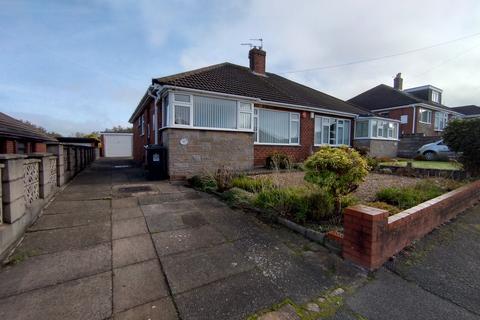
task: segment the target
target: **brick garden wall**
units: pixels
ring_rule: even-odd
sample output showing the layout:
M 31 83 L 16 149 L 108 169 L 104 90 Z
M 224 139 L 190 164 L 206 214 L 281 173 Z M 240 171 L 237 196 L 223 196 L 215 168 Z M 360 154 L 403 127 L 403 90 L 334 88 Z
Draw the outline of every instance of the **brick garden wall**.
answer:
M 345 208 L 344 221 L 343 257 L 369 269 L 374 269 L 378 268 L 391 257 L 416 240 L 421 238 L 443 223 L 453 218 L 458 214 L 476 203 L 480 200 L 480 179 L 467 185 L 394 215 L 390 216 L 388 211 L 361 205 Z

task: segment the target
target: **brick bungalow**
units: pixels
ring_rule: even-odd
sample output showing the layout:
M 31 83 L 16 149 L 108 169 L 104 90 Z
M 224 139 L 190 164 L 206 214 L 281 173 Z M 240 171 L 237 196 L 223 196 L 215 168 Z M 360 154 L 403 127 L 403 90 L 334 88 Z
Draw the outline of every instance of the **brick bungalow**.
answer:
M 275 152 L 282 152 L 299 162 L 304 160 L 320 146 L 354 145 L 357 140 L 354 135 L 356 118 L 368 123 L 374 121 L 382 130 L 378 136 L 362 137 L 358 140 L 377 141 L 382 146 L 376 150 L 382 155 L 383 150 L 395 150 L 398 139 L 398 121 L 378 117 L 366 110 L 334 97 L 266 71 L 266 52 L 259 48 L 252 48 L 249 52 L 250 68 L 228 63 L 219 64 L 170 76 L 154 79 L 129 120 L 133 125 L 133 154 L 136 162 L 145 163 L 145 144 L 162 144 L 168 148 L 168 165 L 170 177 L 175 179 L 215 170 L 222 165 L 241 170 L 251 169 L 255 166 L 264 166 L 268 156 Z
M 0 154 L 18 154 L 39 153 L 43 153 L 47 152 L 47 143 L 52 142 L 56 142 L 57 140 L 45 134 L 33 126 L 11 117 L 5 114 L 0 112 Z
M 448 121 L 454 117 L 460 117 L 463 115 L 455 109 L 442 104 L 443 96 L 443 90 L 433 86 L 427 85 L 403 90 L 403 80 L 399 72 L 394 80 L 394 87 L 383 84 L 381 84 L 354 97 L 347 101 L 357 106 L 362 107 L 379 116 L 395 119 L 400 121 L 400 136 L 418 134 L 428 137 L 433 137 L 440 136 Z

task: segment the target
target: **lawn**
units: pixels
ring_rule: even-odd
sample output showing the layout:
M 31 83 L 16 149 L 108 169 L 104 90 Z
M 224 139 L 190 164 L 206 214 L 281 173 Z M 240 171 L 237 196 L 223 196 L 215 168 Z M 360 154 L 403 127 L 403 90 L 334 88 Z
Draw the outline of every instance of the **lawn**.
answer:
M 459 162 L 439 161 L 428 161 L 412 160 L 412 166 L 415 168 L 426 169 L 449 170 L 462 170 L 462 166 Z M 406 160 L 397 160 L 399 161 L 382 162 L 379 166 L 393 166 L 404 167 L 408 164 Z

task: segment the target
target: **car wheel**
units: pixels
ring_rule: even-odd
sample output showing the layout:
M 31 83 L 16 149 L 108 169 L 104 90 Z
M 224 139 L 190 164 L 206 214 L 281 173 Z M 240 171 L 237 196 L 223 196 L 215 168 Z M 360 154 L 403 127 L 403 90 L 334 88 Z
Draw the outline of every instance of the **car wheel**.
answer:
M 435 159 L 436 157 L 436 156 L 435 152 L 431 151 L 428 151 L 423 154 L 424 156 L 427 161 L 431 161 Z

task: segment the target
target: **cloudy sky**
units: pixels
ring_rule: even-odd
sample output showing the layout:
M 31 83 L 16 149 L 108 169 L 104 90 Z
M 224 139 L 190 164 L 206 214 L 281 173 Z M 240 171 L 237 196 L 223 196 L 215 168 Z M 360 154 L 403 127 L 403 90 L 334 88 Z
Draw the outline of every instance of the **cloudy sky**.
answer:
M 267 57 L 267 71 L 279 73 L 289 78 L 343 99 L 348 99 L 380 83 L 391 84 L 396 73 L 403 72 L 405 88 L 430 84 L 444 89 L 444 102 L 448 105 L 480 104 L 480 0 L 392 1 L 354 1 L 219 0 L 205 1 L 181 0 L 177 1 L 121 0 L 42 1 L 0 0 L 0 111 L 25 119 L 66 135 L 79 131 L 88 132 L 118 125 L 125 125 L 152 78 L 226 61 L 248 66 L 247 48 L 239 44 L 253 38 L 263 38 Z M 393 57 L 339 67 L 328 67 L 356 61 L 399 54 Z M 313 69 L 305 72 L 288 72 Z

